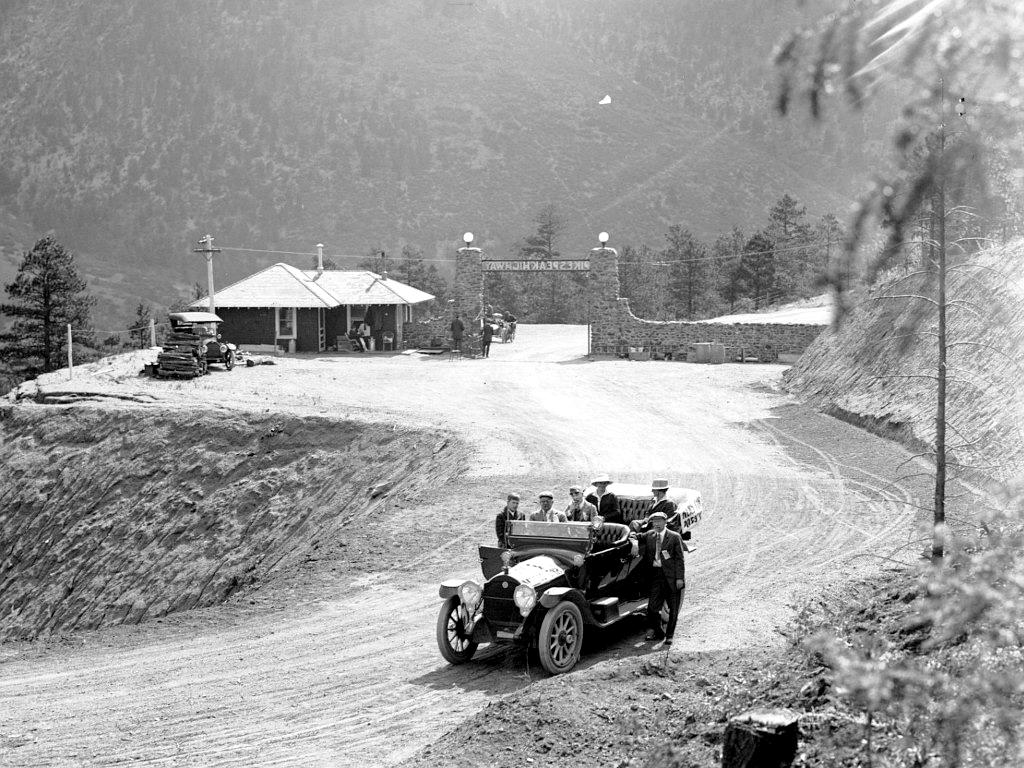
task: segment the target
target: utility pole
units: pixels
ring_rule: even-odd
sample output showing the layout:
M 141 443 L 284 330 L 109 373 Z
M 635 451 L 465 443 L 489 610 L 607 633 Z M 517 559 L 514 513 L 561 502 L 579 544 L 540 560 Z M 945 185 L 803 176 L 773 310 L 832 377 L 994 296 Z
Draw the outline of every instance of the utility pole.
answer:
M 936 217 L 937 231 L 938 280 L 937 293 L 937 316 L 938 348 L 935 452 L 936 472 L 935 478 L 932 559 L 933 563 L 940 563 L 944 557 L 946 484 L 947 474 L 946 436 L 947 362 L 947 297 L 946 293 L 947 265 L 946 240 L 946 164 L 945 157 L 946 133 L 946 113 L 944 81 L 940 78 L 940 115 L 938 175 L 937 184 L 932 197 L 933 217 Z
M 206 256 L 207 264 L 208 292 L 209 309 L 210 313 L 215 313 L 214 285 L 213 274 L 213 254 L 221 252 L 221 249 L 212 247 L 214 238 L 209 234 L 207 234 L 197 242 L 204 247 L 193 249 L 194 253 L 202 253 Z

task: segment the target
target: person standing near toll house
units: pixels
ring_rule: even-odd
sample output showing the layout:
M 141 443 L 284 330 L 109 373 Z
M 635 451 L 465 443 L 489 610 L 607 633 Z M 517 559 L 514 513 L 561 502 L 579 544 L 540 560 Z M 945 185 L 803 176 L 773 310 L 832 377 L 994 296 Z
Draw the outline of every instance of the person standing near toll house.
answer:
M 488 358 L 493 336 L 493 327 L 485 317 L 482 328 L 481 345 L 481 353 L 484 358 Z
M 620 511 L 617 497 L 606 489 L 612 480 L 606 475 L 602 475 L 592 481 L 596 491 L 586 496 L 586 500 L 595 506 L 599 515 L 606 522 L 623 524 L 624 520 Z
M 644 639 L 650 641 L 664 637 L 665 646 L 671 645 L 685 586 L 685 570 L 683 541 L 679 534 L 667 529 L 665 512 L 657 511 L 650 515 L 652 529 L 645 534 L 643 558 L 651 573 L 650 595 L 646 615 L 649 628 Z M 667 601 L 669 609 L 669 619 L 663 636 L 660 624 L 660 614 L 663 606 Z
M 461 343 L 465 327 L 462 318 L 461 314 L 457 314 L 451 323 L 450 328 L 452 339 L 452 348 L 461 351 Z
M 509 521 L 523 519 L 523 515 L 518 511 L 518 507 L 520 500 L 520 496 L 515 493 L 509 493 L 507 497 L 506 505 L 496 517 L 495 524 L 498 542 L 498 546 L 502 548 L 508 548 L 507 535 Z

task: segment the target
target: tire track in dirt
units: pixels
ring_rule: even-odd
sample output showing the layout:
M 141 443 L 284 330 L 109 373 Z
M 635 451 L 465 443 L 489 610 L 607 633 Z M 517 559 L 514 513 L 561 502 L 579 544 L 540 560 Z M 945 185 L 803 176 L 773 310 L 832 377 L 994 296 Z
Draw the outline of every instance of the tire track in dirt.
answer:
M 245 594 L 227 605 L 170 617 L 162 624 L 85 634 L 85 649 L 53 647 L 3 664 L 0 733 L 32 736 L 26 744 L 1 756 L 12 765 L 281 765 L 384 766 L 398 762 L 498 696 L 525 687 L 540 674 L 521 650 L 486 649 L 467 667 L 447 667 L 433 644 L 438 580 L 453 575 L 478 575 L 474 544 L 493 540 L 493 519 L 510 487 L 529 494 L 547 486 L 558 492 L 596 471 L 610 471 L 621 480 L 647 482 L 655 473 L 703 491 L 709 514 L 696 532 L 697 551 L 687 561 L 688 585 L 679 640 L 672 653 L 770 642 L 793 597 L 827 584 L 826 563 L 838 577 L 853 569 L 848 558 L 864 550 L 863 537 L 892 535 L 902 523 L 884 520 L 886 500 L 866 519 L 850 524 L 851 496 L 864 497 L 838 453 L 816 438 L 800 414 L 787 414 L 787 432 L 824 452 L 802 462 L 791 440 L 750 425 L 769 418 L 780 397 L 754 388 L 778 376 L 778 366 L 696 366 L 618 361 L 578 362 L 580 332 L 524 326 L 516 344 L 492 347 L 492 360 L 454 363 L 406 358 L 285 360 L 268 370 L 248 369 L 176 394 L 144 381 L 129 383 L 163 397 L 209 398 L 243 408 L 271 400 L 282 415 L 311 413 L 392 425 L 426 425 L 459 433 L 474 446 L 473 459 L 457 482 L 419 490 L 424 498 L 402 507 L 382 504 L 370 517 L 350 520 L 349 526 L 405 526 L 409 514 L 425 535 L 404 545 L 367 575 L 337 582 L 310 570 L 271 583 L 266 593 L 285 595 L 285 606 L 245 608 Z M 652 652 L 634 625 L 589 638 L 580 674 L 603 660 Z M 829 422 L 853 444 L 890 445 L 845 425 Z M 531 346 L 541 361 L 529 362 Z

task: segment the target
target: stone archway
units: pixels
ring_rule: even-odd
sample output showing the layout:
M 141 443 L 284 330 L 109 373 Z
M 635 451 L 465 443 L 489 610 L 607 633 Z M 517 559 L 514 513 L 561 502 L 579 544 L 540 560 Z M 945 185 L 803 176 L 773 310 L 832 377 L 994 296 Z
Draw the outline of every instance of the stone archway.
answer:
M 618 252 L 614 248 L 603 246 L 589 250 L 589 306 L 590 322 L 589 354 L 625 356 L 633 348 L 643 348 L 654 356 L 686 359 L 693 344 L 712 342 L 724 345 L 727 360 L 752 356 L 763 362 L 774 362 L 780 354 L 801 354 L 824 328 L 815 325 L 743 324 L 705 323 L 679 320 L 661 321 L 642 319 L 632 314 L 628 299 L 620 297 Z M 444 334 L 456 315 L 460 313 L 466 325 L 465 349 L 476 349 L 480 340 L 479 327 L 471 321 L 482 316 L 484 305 L 484 283 L 483 252 L 479 247 L 465 246 L 457 250 L 453 297 L 450 301 L 445 318 Z

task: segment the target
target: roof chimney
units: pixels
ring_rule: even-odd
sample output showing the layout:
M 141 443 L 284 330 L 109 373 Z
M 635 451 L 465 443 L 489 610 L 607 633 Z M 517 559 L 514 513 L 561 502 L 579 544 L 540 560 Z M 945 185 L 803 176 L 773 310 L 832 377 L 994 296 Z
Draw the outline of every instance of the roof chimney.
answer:
M 324 271 L 323 258 L 323 250 L 324 246 L 321 242 L 317 246 L 317 271 L 318 275 Z

